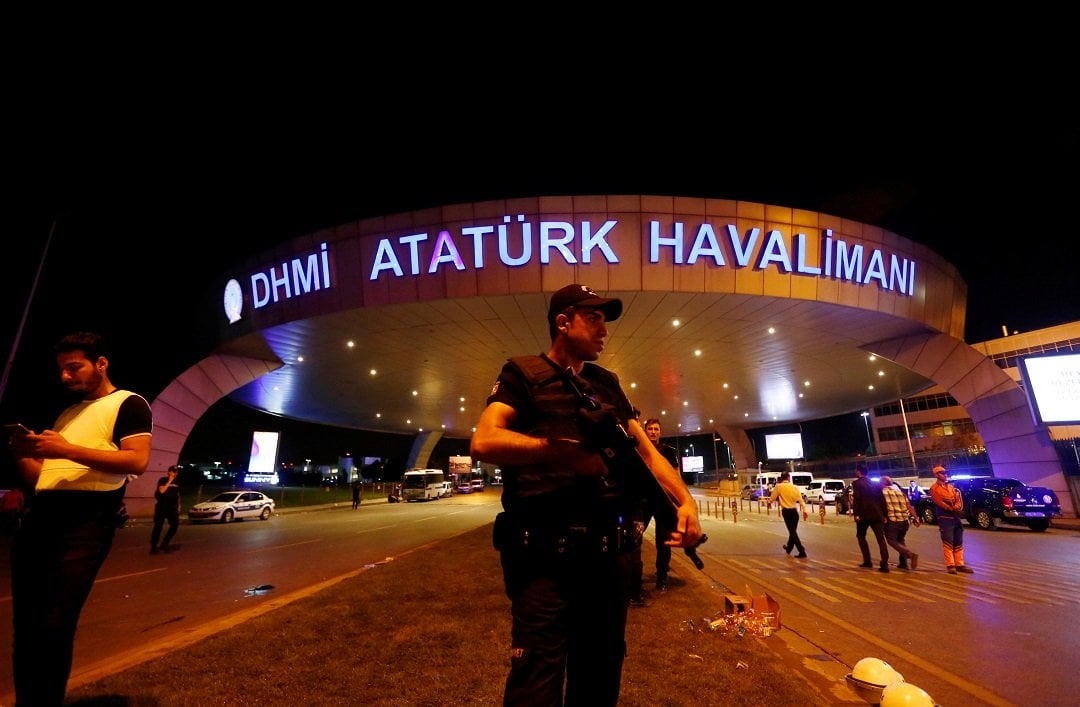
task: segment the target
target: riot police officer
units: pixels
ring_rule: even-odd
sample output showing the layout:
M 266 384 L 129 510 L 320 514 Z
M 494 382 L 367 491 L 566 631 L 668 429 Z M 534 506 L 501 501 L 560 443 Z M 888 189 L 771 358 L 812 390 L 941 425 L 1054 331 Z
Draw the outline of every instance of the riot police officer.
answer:
M 627 564 L 619 556 L 634 545 L 625 521 L 634 495 L 618 461 L 606 463 L 596 439 L 600 430 L 617 429 L 637 440 L 636 452 L 678 507 L 677 527 L 666 542 L 676 546 L 695 546 L 701 533 L 694 502 L 685 484 L 646 436 L 615 374 L 595 364 L 607 335 L 606 323 L 621 316 L 622 301 L 601 297 L 588 287 L 573 283 L 552 294 L 547 317 L 552 344 L 546 355 L 516 357 L 504 364 L 471 440 L 472 458 L 500 465 L 503 471 L 502 513 L 496 518 L 494 543 L 500 554 L 506 592 L 511 602 L 511 666 L 503 696 L 506 705 L 615 705 L 618 700 L 625 647 Z M 586 424 L 578 409 L 582 396 L 600 403 L 606 426 Z

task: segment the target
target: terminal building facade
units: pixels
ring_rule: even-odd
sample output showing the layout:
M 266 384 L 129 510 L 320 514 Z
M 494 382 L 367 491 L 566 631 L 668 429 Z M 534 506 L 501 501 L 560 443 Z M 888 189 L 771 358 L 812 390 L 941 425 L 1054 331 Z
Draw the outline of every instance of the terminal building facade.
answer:
M 739 470 L 757 467 L 747 429 L 872 409 L 878 450 L 932 442 L 939 432 L 976 433 L 996 473 L 1057 490 L 1067 514 L 1076 514 L 1060 459 L 1047 427 L 1034 424 L 1022 386 L 993 356 L 1021 349 L 1022 335 L 971 347 L 963 341 L 967 288 L 956 268 L 924 246 L 874 226 L 826 214 L 755 202 L 653 195 L 536 196 L 452 205 L 352 222 L 295 239 L 237 264 L 221 278 L 218 305 L 204 313 L 220 331 L 218 347 L 185 371 L 154 400 L 155 430 L 151 472 L 175 464 L 197 419 L 223 396 L 270 414 L 329 425 L 415 436 L 410 465 L 423 468 L 439 438 L 467 438 L 505 358 L 547 350 L 546 306 L 551 293 L 574 281 L 624 301 L 624 315 L 611 325 L 608 345 L 598 363 L 616 372 L 644 417 L 664 415 L 665 432 L 711 431 L 724 439 Z M 129 487 L 129 509 L 152 501 L 152 472 Z M 896 400 L 910 406 L 904 440 L 897 439 Z M 1075 329 L 1047 336 L 1076 340 Z
M 926 485 L 933 482 L 932 468 L 940 463 L 958 475 L 995 475 L 995 470 L 977 426 L 962 405 L 941 386 L 935 385 L 913 396 L 873 406 L 866 411 L 869 439 L 867 455 L 838 460 L 808 460 L 799 467 L 821 477 L 854 478 L 854 465 L 864 463 L 872 474 L 887 474 L 894 478 L 920 477 Z M 998 339 L 971 345 L 982 352 L 1020 386 L 1024 387 L 1018 362 L 1023 357 L 1065 354 L 1080 354 L 1080 321 L 1028 332 L 1016 332 Z M 1075 499 L 1080 493 L 1080 424 L 1045 426 L 1059 457 L 1069 491 Z

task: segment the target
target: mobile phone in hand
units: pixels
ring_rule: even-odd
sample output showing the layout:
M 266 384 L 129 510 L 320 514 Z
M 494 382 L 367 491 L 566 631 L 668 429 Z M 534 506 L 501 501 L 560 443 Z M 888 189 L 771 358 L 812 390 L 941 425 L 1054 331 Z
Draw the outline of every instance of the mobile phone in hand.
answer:
M 24 425 L 20 423 L 9 423 L 4 425 L 5 430 L 11 435 L 27 435 L 32 434 L 32 431 Z

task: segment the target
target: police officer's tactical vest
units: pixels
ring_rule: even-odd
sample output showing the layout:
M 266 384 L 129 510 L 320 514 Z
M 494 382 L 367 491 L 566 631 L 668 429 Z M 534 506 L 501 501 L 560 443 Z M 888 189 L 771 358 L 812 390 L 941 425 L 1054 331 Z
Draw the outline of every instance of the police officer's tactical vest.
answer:
M 607 494 L 602 480 L 596 477 L 579 477 L 572 470 L 556 463 L 544 464 L 506 465 L 508 471 L 504 475 L 503 505 L 506 510 L 551 524 L 593 522 L 598 514 L 607 516 L 619 514 L 603 501 Z M 515 429 L 531 436 L 582 440 L 582 435 L 578 423 L 579 398 L 567 384 L 568 374 L 543 355 L 514 357 L 508 360 L 522 375 L 527 383 L 532 404 L 531 410 L 519 411 L 519 419 Z M 575 379 L 577 386 L 589 385 L 579 377 Z

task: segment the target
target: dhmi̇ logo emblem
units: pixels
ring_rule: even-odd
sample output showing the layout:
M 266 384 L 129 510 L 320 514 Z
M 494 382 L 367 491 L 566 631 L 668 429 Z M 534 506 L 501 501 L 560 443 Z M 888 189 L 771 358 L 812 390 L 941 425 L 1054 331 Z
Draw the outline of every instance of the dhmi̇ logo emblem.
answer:
M 237 280 L 231 278 L 226 285 L 224 291 L 224 297 L 223 301 L 225 314 L 230 324 L 235 323 L 240 320 L 243 301 L 243 295 L 241 287 Z

